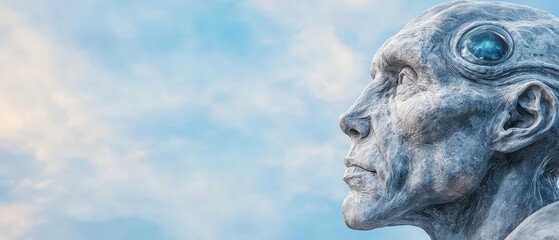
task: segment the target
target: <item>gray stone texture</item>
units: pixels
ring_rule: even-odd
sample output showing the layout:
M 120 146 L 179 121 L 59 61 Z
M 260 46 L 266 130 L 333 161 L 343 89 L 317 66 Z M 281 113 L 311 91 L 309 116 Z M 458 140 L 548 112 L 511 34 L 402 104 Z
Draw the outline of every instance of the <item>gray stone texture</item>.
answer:
M 508 3 L 457 1 L 438 5 L 426 11 L 411 21 L 397 34 L 385 42 L 374 57 L 371 70 L 372 81 L 349 110 L 340 117 L 340 129 L 351 138 L 351 148 L 345 161 L 346 169 L 344 179 L 350 190 L 342 206 L 344 222 L 352 229 L 365 230 L 398 225 L 414 225 L 422 228 L 434 239 L 559 239 L 559 193 L 557 180 L 559 176 L 559 106 L 559 20 L 546 12 L 528 7 Z

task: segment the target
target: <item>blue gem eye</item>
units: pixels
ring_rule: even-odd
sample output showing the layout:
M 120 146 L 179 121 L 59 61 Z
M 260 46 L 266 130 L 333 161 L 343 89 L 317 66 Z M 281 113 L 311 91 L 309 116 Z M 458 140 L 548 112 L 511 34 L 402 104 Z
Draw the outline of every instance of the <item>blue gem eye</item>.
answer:
M 502 62 L 507 59 L 512 51 L 513 43 L 509 33 L 500 27 L 492 25 L 486 25 L 477 27 L 467 32 L 460 41 L 459 48 L 460 55 L 466 60 L 474 64 L 489 65 L 493 65 Z

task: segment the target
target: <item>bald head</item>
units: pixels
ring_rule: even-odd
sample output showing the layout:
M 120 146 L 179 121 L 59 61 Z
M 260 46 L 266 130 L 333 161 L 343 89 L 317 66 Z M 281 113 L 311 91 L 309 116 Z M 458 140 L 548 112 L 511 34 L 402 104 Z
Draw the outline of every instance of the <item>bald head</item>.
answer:
M 559 73 L 559 28 L 559 21 L 556 17 L 541 10 L 515 4 L 485 2 L 458 1 L 440 4 L 424 12 L 412 20 L 397 34 L 386 42 L 379 50 L 374 60 L 374 65 L 382 65 L 387 60 L 399 59 L 399 61 L 405 61 L 422 64 L 422 66 L 443 75 L 452 72 L 458 72 L 464 77 L 474 80 L 489 80 L 488 84 L 500 84 L 491 80 L 501 79 L 512 72 L 524 72 L 528 71 L 538 73 L 542 71 L 554 73 Z M 478 26 L 491 25 L 504 29 L 511 39 L 510 46 L 511 53 L 507 60 L 498 64 L 482 64 L 469 62 L 462 56 L 459 44 L 462 37 L 469 31 Z

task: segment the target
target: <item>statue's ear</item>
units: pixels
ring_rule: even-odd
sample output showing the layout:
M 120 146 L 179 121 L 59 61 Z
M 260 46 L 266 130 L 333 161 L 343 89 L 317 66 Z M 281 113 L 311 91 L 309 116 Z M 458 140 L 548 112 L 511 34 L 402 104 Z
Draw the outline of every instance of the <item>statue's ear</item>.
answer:
M 503 113 L 498 117 L 496 133 L 492 143 L 494 150 L 501 152 L 508 153 L 516 151 L 535 142 L 552 127 L 556 124 L 556 119 L 558 99 L 550 88 L 541 82 L 533 81 L 525 84 L 511 92 L 512 96 L 511 101 L 507 102 Z

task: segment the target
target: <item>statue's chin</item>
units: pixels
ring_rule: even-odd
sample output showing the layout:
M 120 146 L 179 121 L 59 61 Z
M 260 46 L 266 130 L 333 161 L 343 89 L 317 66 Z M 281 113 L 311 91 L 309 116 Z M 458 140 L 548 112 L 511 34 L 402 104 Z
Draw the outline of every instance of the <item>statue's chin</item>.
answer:
M 397 225 L 395 221 L 397 219 L 401 212 L 396 210 L 396 208 L 392 208 L 388 201 L 382 201 L 381 198 L 372 198 L 371 196 L 352 191 L 351 191 L 344 200 L 342 207 L 342 215 L 345 223 L 349 228 L 357 230 L 369 230 L 382 227 Z
M 378 218 L 378 214 L 375 214 L 375 210 L 380 210 L 373 206 L 371 199 L 367 199 L 363 196 L 358 194 L 354 194 L 350 193 L 344 200 L 342 207 L 342 215 L 345 223 L 349 228 L 357 230 L 369 230 L 381 227 L 383 226 Z

